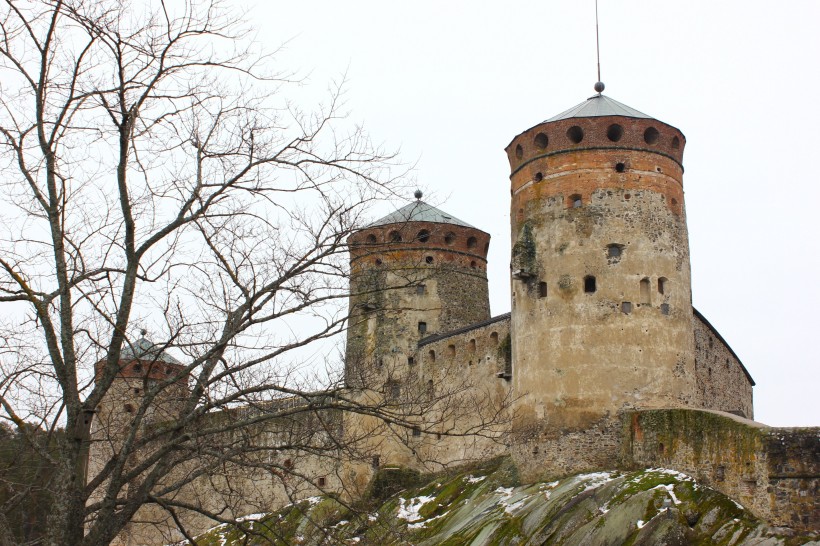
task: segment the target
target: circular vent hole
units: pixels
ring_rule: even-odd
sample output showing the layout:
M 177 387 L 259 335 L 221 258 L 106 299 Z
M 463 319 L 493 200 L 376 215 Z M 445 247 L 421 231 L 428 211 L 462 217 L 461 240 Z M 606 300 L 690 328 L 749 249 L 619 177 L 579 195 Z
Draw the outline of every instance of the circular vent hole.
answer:
M 584 136 L 583 130 L 578 126 L 571 126 L 567 131 L 567 136 L 570 141 L 576 144 L 580 143 L 583 140 Z
M 654 145 L 658 142 L 659 138 L 659 133 L 657 129 L 653 127 L 650 127 L 645 130 L 644 135 L 644 141 L 648 144 Z
M 625 170 L 625 164 L 622 162 L 618 162 L 620 163 L 616 163 L 615 168 L 616 172 L 621 173 L 623 173 Z
M 618 142 L 623 136 L 624 130 L 622 126 L 618 124 L 613 124 L 608 127 L 607 132 L 607 137 L 610 141 L 614 142 Z
M 541 182 L 543 179 L 543 175 L 541 172 L 537 172 L 534 178 L 535 182 Z

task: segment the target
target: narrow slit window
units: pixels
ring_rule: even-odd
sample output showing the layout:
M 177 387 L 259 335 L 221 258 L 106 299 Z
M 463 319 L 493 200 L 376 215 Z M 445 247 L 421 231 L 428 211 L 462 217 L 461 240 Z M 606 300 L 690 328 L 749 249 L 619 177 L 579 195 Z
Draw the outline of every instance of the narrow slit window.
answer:
M 660 277 L 658 280 L 658 290 L 659 294 L 663 295 L 667 293 L 668 287 L 668 279 L 664 277 Z
M 425 334 L 427 330 L 427 326 L 426 322 L 418 322 L 418 332 L 421 334 Z
M 409 356 L 407 360 L 409 365 L 411 366 L 415 364 L 414 358 L 413 356 Z
M 454 344 L 450 344 L 449 346 L 448 344 L 448 354 L 451 358 L 454 357 L 455 357 L 456 351 L 455 345 Z
M 547 283 L 545 282 L 539 282 L 538 290 L 539 298 L 546 298 L 547 296 Z
M 430 362 L 435 362 L 436 358 L 436 355 L 435 350 L 430 350 L 429 353 L 428 352 Z

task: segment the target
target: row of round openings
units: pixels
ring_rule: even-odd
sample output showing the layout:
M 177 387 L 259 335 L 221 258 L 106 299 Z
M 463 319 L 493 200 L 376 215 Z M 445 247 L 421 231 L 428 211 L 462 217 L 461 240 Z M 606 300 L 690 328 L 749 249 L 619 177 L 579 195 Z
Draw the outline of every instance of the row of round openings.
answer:
M 426 264 L 430 265 L 434 264 L 435 260 L 433 256 L 427 255 L 424 260 Z M 470 263 L 470 269 L 478 269 L 478 262 L 473 259 Z M 373 263 L 377 266 L 383 265 L 383 260 L 380 258 L 375 258 Z M 168 373 L 170 374 L 171 372 L 169 369 Z
M 420 230 L 416 236 L 415 240 L 424 243 L 430 241 L 431 233 L 427 230 Z M 392 243 L 398 243 L 403 241 L 400 231 L 393 230 L 388 235 L 388 241 Z M 456 237 L 455 233 L 449 232 L 444 236 L 445 244 L 450 245 L 454 244 Z M 476 248 L 478 244 L 477 238 L 472 236 L 467 239 L 467 247 L 471 249 Z M 377 244 L 377 237 L 373 234 L 369 234 L 366 239 L 367 244 Z
M 614 123 L 607 128 L 606 137 L 612 142 L 618 142 L 624 137 L 624 128 L 620 124 Z M 570 127 L 566 133 L 567 138 L 574 144 L 578 144 L 582 142 L 585 136 L 583 129 L 579 126 L 575 125 Z M 654 145 L 658 143 L 660 139 L 660 132 L 654 127 L 649 126 L 644 132 L 643 137 L 644 142 L 650 145 Z M 537 150 L 542 150 L 546 149 L 549 143 L 549 138 L 544 132 L 539 132 L 534 138 L 534 144 Z M 523 159 L 523 148 L 520 144 L 515 147 L 515 154 L 518 159 Z M 671 143 L 673 149 L 679 149 L 680 145 L 680 140 L 678 136 L 674 136 Z

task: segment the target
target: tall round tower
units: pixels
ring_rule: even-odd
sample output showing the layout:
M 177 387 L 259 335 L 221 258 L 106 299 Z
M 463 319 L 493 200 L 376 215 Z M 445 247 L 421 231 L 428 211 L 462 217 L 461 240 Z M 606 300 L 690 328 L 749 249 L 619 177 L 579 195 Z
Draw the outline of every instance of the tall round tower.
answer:
M 418 340 L 427 336 L 449 331 L 488 319 L 490 315 L 486 265 L 490 235 L 422 201 L 421 192 L 416 192 L 417 200 L 355 233 L 349 239 L 351 270 L 350 314 L 347 340 L 346 383 L 350 386 L 381 389 L 390 382 L 398 390 L 400 383 L 416 363 L 415 354 Z
M 512 336 L 514 389 L 521 397 L 517 404 L 517 429 L 540 428 L 581 431 L 627 407 L 680 407 L 693 404 L 695 383 L 689 253 L 682 184 L 684 137 L 681 131 L 599 93 L 582 103 L 516 136 L 506 149 L 511 166 L 512 280 Z

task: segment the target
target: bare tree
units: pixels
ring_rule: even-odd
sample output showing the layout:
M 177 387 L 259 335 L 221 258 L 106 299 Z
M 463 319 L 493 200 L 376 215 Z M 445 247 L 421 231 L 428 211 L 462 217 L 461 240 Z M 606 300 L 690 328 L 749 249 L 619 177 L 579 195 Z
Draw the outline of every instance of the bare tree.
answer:
M 331 87 L 327 104 L 306 112 L 287 100 L 290 75 L 269 72 L 270 58 L 255 51 L 241 22 L 216 2 L 6 1 L 0 17 L 0 162 L 4 214 L 0 220 L 0 301 L 2 308 L 0 368 L 0 418 L 14 424 L 19 434 L 44 429 L 54 440 L 28 442 L 49 467 L 48 487 L 54 499 L 45 539 L 48 544 L 108 544 L 150 507 L 187 535 L 184 513 L 197 513 L 217 521 L 234 521 L 232 497 L 245 495 L 255 475 L 278 478 L 289 493 L 311 480 L 280 453 L 303 453 L 329 460 L 367 457 L 366 451 L 354 452 L 378 425 L 404 436 L 435 403 L 445 404 L 440 418 L 451 424 L 466 384 L 395 401 L 341 388 L 337 368 L 319 378 L 308 365 L 316 345 L 345 329 L 348 267 L 345 242 L 374 202 L 393 196 L 400 183 L 393 155 L 373 146 L 362 128 L 349 125 L 340 114 L 341 86 Z M 95 409 L 126 393 L 132 396 L 128 411 L 101 424 L 116 428 L 117 437 L 96 465 L 86 465 Z M 208 481 L 222 495 L 218 501 L 178 493 L 197 481 Z M 365 416 L 377 425 L 341 432 L 347 414 Z M 123 384 L 123 361 L 140 368 Z M 155 343 L 137 338 L 145 327 Z M 25 490 L 7 500 L 19 504 Z

